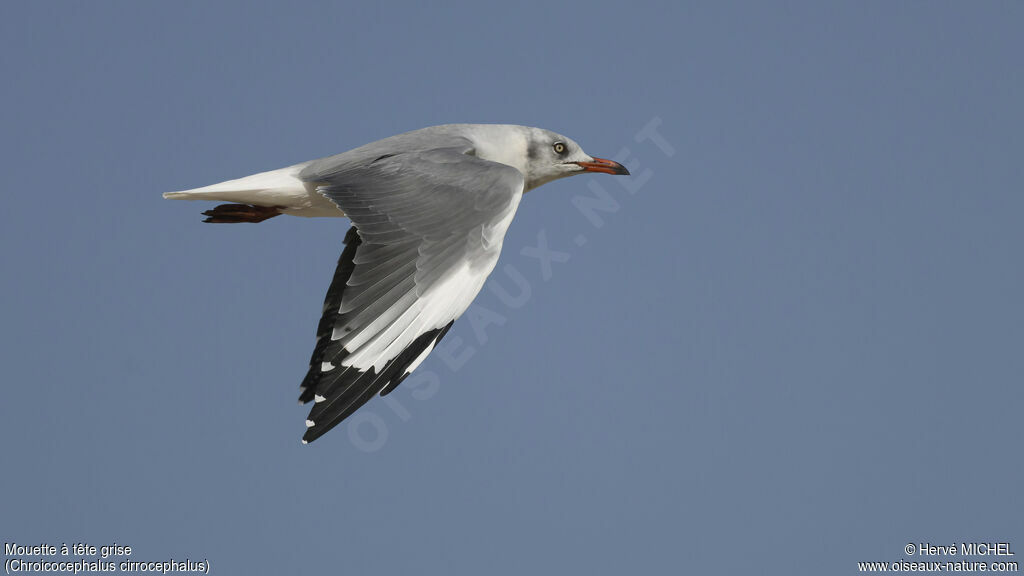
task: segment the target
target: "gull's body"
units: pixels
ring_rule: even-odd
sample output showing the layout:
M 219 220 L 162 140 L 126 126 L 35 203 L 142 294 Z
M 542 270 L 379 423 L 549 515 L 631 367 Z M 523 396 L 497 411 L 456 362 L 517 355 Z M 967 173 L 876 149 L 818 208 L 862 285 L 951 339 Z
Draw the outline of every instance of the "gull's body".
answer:
M 386 138 L 337 155 L 192 190 L 164 194 L 168 198 L 233 202 L 206 212 L 208 222 L 258 222 L 280 214 L 313 217 L 349 217 L 353 224 L 326 299 L 310 367 L 302 384 L 301 402 L 314 401 L 303 441 L 311 441 L 333 427 L 378 393 L 387 394 L 421 363 L 454 322 L 466 310 L 497 263 L 502 242 L 524 192 L 555 179 L 587 171 L 628 175 L 620 164 L 586 155 L 572 140 L 546 130 L 512 125 L 457 124 L 432 127 Z

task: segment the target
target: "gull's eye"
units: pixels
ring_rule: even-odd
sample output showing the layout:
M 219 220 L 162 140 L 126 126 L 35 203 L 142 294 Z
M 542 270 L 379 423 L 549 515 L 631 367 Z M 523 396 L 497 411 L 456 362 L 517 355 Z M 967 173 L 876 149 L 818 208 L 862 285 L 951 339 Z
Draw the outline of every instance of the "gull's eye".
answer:
M 555 142 L 553 145 L 553 149 L 556 154 L 561 155 L 566 153 L 567 149 L 565 144 L 561 142 Z

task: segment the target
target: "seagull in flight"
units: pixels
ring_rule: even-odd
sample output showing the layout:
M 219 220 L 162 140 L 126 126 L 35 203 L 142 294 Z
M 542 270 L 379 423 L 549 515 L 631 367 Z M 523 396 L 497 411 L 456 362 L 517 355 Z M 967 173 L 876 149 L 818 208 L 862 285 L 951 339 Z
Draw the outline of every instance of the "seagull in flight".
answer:
M 226 202 L 204 212 L 208 223 L 260 222 L 282 214 L 307 217 L 347 217 L 351 222 L 332 282 L 327 291 L 309 368 L 301 384 L 300 404 L 312 402 L 302 443 L 312 442 L 344 420 L 375 395 L 387 395 L 422 362 L 471 303 L 496 265 L 505 235 L 524 193 L 556 179 L 584 173 L 630 174 L 620 163 L 587 155 L 575 141 L 549 130 L 515 125 L 455 124 L 430 127 L 389 137 L 343 153 L 200 188 L 163 194 L 164 198 Z

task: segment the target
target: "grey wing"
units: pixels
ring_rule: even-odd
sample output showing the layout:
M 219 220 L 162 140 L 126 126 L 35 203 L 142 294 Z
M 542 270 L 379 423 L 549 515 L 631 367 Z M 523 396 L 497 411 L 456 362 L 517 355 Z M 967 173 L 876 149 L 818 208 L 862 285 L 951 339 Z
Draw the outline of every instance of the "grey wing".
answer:
M 375 394 L 386 394 L 418 366 L 475 297 L 497 261 L 504 235 L 521 198 L 524 180 L 517 169 L 464 154 L 461 147 L 381 155 L 364 163 L 350 163 L 319 182 L 318 190 L 342 209 L 354 224 L 326 298 L 318 338 L 300 398 L 304 402 L 314 400 L 303 441 L 313 441 L 346 418 Z

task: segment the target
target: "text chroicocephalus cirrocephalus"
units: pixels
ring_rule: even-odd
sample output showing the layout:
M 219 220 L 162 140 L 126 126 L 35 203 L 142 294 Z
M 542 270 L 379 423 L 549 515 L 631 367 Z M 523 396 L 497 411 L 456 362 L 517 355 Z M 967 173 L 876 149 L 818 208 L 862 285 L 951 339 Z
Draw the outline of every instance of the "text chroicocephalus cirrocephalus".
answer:
M 204 212 L 209 223 L 259 222 L 280 214 L 350 218 L 353 225 L 345 237 L 345 246 L 326 297 L 309 370 L 301 385 L 300 402 L 314 402 L 307 419 L 304 443 L 317 439 L 377 394 L 386 395 L 420 364 L 477 295 L 497 261 L 506 232 L 524 192 L 559 178 L 589 172 L 628 175 L 620 163 L 587 155 L 573 140 L 548 130 L 514 125 L 459 124 L 430 127 L 386 138 L 337 155 L 192 190 L 165 193 L 164 198 L 232 202 Z

